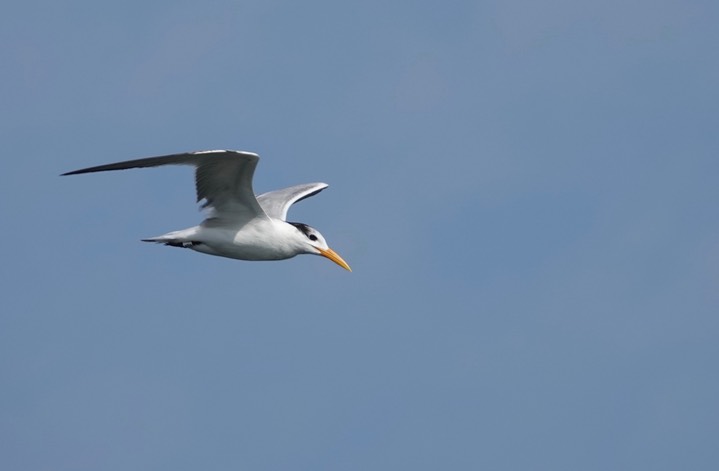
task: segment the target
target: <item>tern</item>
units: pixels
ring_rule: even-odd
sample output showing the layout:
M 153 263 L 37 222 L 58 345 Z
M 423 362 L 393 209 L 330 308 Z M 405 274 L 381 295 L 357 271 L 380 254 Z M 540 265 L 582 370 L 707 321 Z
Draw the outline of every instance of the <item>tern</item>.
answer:
M 329 248 L 324 238 L 317 229 L 302 223 L 286 221 L 287 213 L 291 205 L 318 193 L 327 187 L 327 183 L 308 183 L 268 192 L 255 197 L 251 180 L 260 157 L 255 153 L 232 150 L 207 150 L 145 158 L 80 169 L 62 174 L 63 176 L 106 171 L 153 167 L 168 165 L 194 165 L 197 202 L 202 202 L 202 208 L 210 210 L 208 216 L 200 225 L 141 240 L 176 247 L 187 248 L 201 253 L 242 260 L 277 260 L 288 259 L 300 254 L 311 254 L 324 256 L 350 272 L 350 267 L 336 252 Z

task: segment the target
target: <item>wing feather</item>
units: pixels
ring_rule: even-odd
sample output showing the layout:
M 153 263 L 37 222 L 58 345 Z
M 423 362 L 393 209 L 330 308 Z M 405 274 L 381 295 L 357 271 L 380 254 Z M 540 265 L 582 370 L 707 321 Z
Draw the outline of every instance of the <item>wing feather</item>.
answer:
M 215 217 L 231 216 L 235 219 L 242 218 L 267 217 L 254 195 L 252 184 L 253 176 L 259 157 L 256 153 L 228 150 L 212 150 L 167 155 L 133 160 L 86 168 L 62 174 L 69 175 L 136 168 L 143 168 L 170 165 L 190 165 L 195 167 L 195 177 L 197 201 L 204 201 L 203 207 L 213 208 Z
M 288 211 L 291 205 L 316 194 L 329 186 L 325 183 L 308 183 L 268 192 L 257 197 L 258 202 L 266 214 L 271 217 L 277 219 L 286 220 Z

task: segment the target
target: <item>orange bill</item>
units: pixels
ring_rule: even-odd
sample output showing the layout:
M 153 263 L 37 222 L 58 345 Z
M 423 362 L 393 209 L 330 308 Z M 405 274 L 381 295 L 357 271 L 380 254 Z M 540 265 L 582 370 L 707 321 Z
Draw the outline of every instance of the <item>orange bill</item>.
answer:
M 331 249 L 324 249 L 318 248 L 321 255 L 331 260 L 340 266 L 351 272 L 352 271 L 348 264 L 335 252 Z

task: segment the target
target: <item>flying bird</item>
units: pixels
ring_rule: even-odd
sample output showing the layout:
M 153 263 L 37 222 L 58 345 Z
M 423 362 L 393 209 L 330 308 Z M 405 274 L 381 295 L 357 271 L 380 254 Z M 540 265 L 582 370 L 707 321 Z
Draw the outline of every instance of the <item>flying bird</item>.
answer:
M 260 157 L 255 153 L 230 150 L 209 150 L 145 158 L 92 167 L 64 173 L 63 176 L 106 171 L 174 165 L 194 165 L 197 202 L 202 202 L 202 208 L 210 210 L 208 216 L 200 225 L 141 240 L 176 247 L 187 248 L 201 253 L 242 260 L 277 260 L 288 259 L 300 254 L 311 254 L 324 256 L 349 271 L 350 267 L 337 253 L 330 249 L 320 231 L 303 223 L 285 221 L 291 205 L 320 192 L 329 185 L 322 183 L 308 183 L 268 192 L 255 197 L 251 180 Z

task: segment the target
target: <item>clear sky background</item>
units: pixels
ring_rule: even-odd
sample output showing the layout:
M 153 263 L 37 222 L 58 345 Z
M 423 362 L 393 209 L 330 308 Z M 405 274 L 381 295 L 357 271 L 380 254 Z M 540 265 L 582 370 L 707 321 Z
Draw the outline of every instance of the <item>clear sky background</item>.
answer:
M 0 468 L 7 471 L 70 470 L 636 470 L 719 469 L 719 132 L 719 2 L 686 0 L 328 1 L 9 1 L 0 17 L 3 168 L 0 177 L 3 242 L 0 247 Z M 198 223 L 190 168 L 163 168 L 59 178 L 59 173 L 88 166 L 161 154 L 215 148 L 250 150 L 262 155 L 255 181 L 256 192 L 312 181 L 327 181 L 331 188 L 291 209 L 290 219 L 316 226 L 355 270 L 350 274 L 322 257 L 302 256 L 283 262 L 242 262 L 142 243 L 138 240 Z

